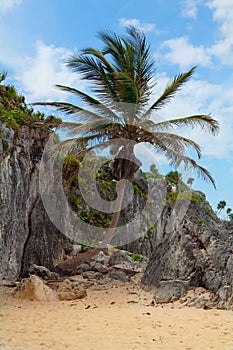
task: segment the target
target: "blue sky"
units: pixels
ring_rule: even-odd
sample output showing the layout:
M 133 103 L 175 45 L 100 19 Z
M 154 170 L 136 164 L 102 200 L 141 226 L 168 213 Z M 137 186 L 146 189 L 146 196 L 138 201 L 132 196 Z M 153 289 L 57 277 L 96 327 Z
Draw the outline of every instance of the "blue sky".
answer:
M 175 74 L 186 71 L 195 65 L 199 66 L 193 77 L 176 96 L 173 101 L 161 112 L 160 117 L 167 118 L 196 114 L 210 114 L 219 121 L 221 128 L 219 135 L 215 137 L 203 133 L 198 130 L 187 130 L 185 134 L 201 144 L 203 156 L 200 163 L 209 170 L 216 180 L 217 191 L 208 183 L 195 179 L 194 188 L 204 191 L 215 210 L 219 200 L 226 199 L 228 206 L 233 207 L 232 185 L 233 169 L 233 132 L 233 4 L 233 0 L 130 0 L 106 1 L 88 0 L 84 1 L 74 0 L 0 0 L 0 71 L 8 70 L 8 82 L 13 83 L 19 92 L 25 94 L 27 102 L 57 100 L 69 100 L 69 95 L 54 89 L 53 85 L 57 83 L 77 87 L 84 90 L 88 89 L 86 82 L 80 80 L 80 77 L 67 69 L 64 62 L 71 54 L 89 46 L 101 47 L 96 35 L 99 30 L 109 29 L 122 34 L 126 25 L 134 25 L 144 30 L 151 45 L 156 61 L 156 76 L 157 84 L 153 93 L 158 94 Z M 166 167 L 161 160 L 161 167 Z

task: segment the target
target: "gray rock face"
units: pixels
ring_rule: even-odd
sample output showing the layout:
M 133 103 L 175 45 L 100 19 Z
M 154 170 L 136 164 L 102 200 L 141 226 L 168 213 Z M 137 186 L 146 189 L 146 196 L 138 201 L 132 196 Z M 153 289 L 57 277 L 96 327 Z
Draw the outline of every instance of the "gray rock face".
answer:
M 148 264 L 142 280 L 142 285 L 154 289 L 155 299 L 159 302 L 167 302 L 178 299 L 186 294 L 188 290 L 198 287 L 202 287 L 216 297 L 215 306 L 223 308 L 230 308 L 229 303 L 233 305 L 232 295 L 233 291 L 233 223 L 221 221 L 215 215 L 207 201 L 199 203 L 191 203 L 187 213 L 182 221 L 174 228 L 172 232 L 168 233 L 166 227 L 166 219 L 169 208 L 165 208 L 162 219 L 159 236 L 157 240 L 154 252 Z
M 118 252 L 113 253 L 109 260 L 109 265 L 111 266 L 127 262 L 131 263 L 132 261 L 133 263 L 133 259 L 129 256 L 127 251 L 121 250 L 116 251 Z
M 5 283 L 9 283 L 16 279 L 34 263 L 38 265 L 42 265 L 52 270 L 54 262 L 61 260 L 68 246 L 67 241 L 51 223 L 46 214 L 41 201 L 38 188 L 38 166 L 43 152 L 44 146 L 49 136 L 49 130 L 33 129 L 25 126 L 16 131 L 8 128 L 4 124 L 0 122 L 0 130 L 1 134 L 0 145 L 0 210 L 1 214 L 0 219 L 0 273 Z

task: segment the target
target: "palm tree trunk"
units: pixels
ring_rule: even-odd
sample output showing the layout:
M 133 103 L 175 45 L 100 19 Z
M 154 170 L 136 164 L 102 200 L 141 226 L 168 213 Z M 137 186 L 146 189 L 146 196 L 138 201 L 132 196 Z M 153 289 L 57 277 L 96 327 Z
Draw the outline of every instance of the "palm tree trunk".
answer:
M 114 211 L 110 225 L 108 229 L 104 238 L 98 247 L 94 248 L 89 251 L 80 254 L 76 257 L 65 261 L 56 266 L 56 270 L 60 273 L 66 273 L 70 272 L 79 266 L 80 264 L 96 255 L 111 242 L 116 232 L 117 227 L 121 211 L 122 204 L 124 196 L 126 184 L 125 181 L 120 181 L 118 188 L 118 194 Z M 117 161 L 115 160 L 113 167 L 115 166 L 115 170 L 114 168 L 113 171 L 118 180 L 126 179 L 132 182 L 135 172 L 140 168 L 139 160 L 134 156 L 133 147 L 131 144 L 127 147 L 126 145 L 120 152 L 119 155 L 121 156 Z M 128 159 L 134 159 L 134 162 Z
M 116 230 L 120 215 L 122 203 L 123 202 L 125 187 L 125 181 L 121 181 L 119 184 L 118 189 L 118 194 L 114 211 L 110 225 L 104 238 L 100 245 L 100 247 L 104 248 L 108 243 L 109 245 L 111 241 L 115 234 Z
M 123 157 L 114 162 L 116 169 L 113 169 L 113 172 L 118 180 L 127 179 L 125 180 L 132 181 L 135 173 L 139 168 L 142 163 L 135 157 L 134 152 L 134 146 L 131 142 L 120 151 L 118 156 Z M 104 247 L 111 242 L 116 232 L 117 226 L 119 219 L 125 192 L 126 185 L 125 181 L 120 181 L 118 188 L 118 196 L 116 202 L 114 213 L 112 217 L 111 223 L 103 240 L 99 246 Z

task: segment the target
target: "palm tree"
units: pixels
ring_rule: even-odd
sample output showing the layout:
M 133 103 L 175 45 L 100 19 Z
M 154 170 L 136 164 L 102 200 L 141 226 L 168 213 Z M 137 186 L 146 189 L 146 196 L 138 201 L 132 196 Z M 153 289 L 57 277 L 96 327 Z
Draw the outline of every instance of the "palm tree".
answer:
M 191 188 L 193 183 L 195 179 L 191 177 L 189 179 L 188 177 L 187 183 L 190 187 Z
M 2 71 L 0 74 L 0 84 L 6 79 L 7 75 L 7 71 Z
M 221 202 L 220 200 L 217 206 L 218 212 L 218 214 L 225 208 L 227 203 L 226 202 L 225 200 L 221 200 Z
M 126 34 L 121 36 L 115 33 L 103 31 L 98 34 L 104 46 L 102 50 L 89 47 L 83 50 L 80 54 L 70 57 L 66 65 L 75 72 L 81 74 L 83 79 L 89 81 L 96 98 L 72 87 L 57 85 L 60 90 L 71 93 L 85 103 L 87 108 L 65 102 L 38 102 L 33 104 L 51 106 L 77 119 L 77 124 L 64 122 L 62 126 L 68 128 L 71 135 L 75 135 L 80 142 L 89 142 L 85 150 L 87 152 L 97 144 L 105 144 L 114 139 L 122 140 L 113 164 L 113 171 L 117 180 L 124 179 L 132 180 L 139 166 L 134 163 L 134 145 L 142 143 L 156 152 L 162 152 L 168 160 L 171 165 L 176 167 L 183 163 L 186 169 L 193 168 L 200 177 L 211 182 L 215 186 L 214 179 L 207 170 L 187 155 L 187 150 L 191 147 L 196 153 L 198 158 L 202 157 L 200 147 L 195 141 L 171 131 L 171 127 L 175 126 L 181 128 L 188 126 L 192 128 L 198 127 L 214 135 L 219 130 L 218 122 L 209 115 L 195 115 L 162 121 L 156 120 L 156 112 L 166 105 L 194 73 L 196 66 L 184 73 L 179 74 L 170 81 L 162 94 L 152 104 L 148 104 L 152 93 L 155 70 L 155 64 L 150 47 L 143 32 L 131 26 L 126 29 Z M 117 208 L 113 215 L 111 225 L 102 244 L 110 243 L 119 218 L 122 199 L 124 195 L 124 182 L 121 182 L 118 194 Z M 73 142 L 72 139 L 65 142 Z
M 228 207 L 226 211 L 228 218 L 229 221 L 233 220 L 232 219 L 232 208 Z
M 228 215 L 232 213 L 232 209 L 231 208 L 227 208 L 226 212 Z

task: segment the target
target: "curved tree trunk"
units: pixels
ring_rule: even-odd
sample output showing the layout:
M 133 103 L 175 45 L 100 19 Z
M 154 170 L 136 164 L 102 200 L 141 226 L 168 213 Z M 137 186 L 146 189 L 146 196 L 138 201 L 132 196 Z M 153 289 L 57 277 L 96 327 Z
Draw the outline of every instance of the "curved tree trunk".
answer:
M 113 176 L 119 181 L 118 193 L 115 209 L 112 218 L 110 225 L 103 240 L 98 247 L 94 248 L 89 251 L 80 254 L 76 257 L 63 262 L 56 266 L 56 270 L 60 273 L 67 273 L 77 268 L 80 264 L 96 255 L 108 245 L 106 244 L 110 244 L 116 232 L 121 211 L 122 204 L 124 196 L 125 188 L 125 181 L 120 181 L 121 180 L 125 179 L 129 181 L 133 181 L 136 171 L 140 168 L 141 162 L 136 158 L 134 154 L 133 145 L 129 144 L 124 147 L 115 158 L 112 167 Z

